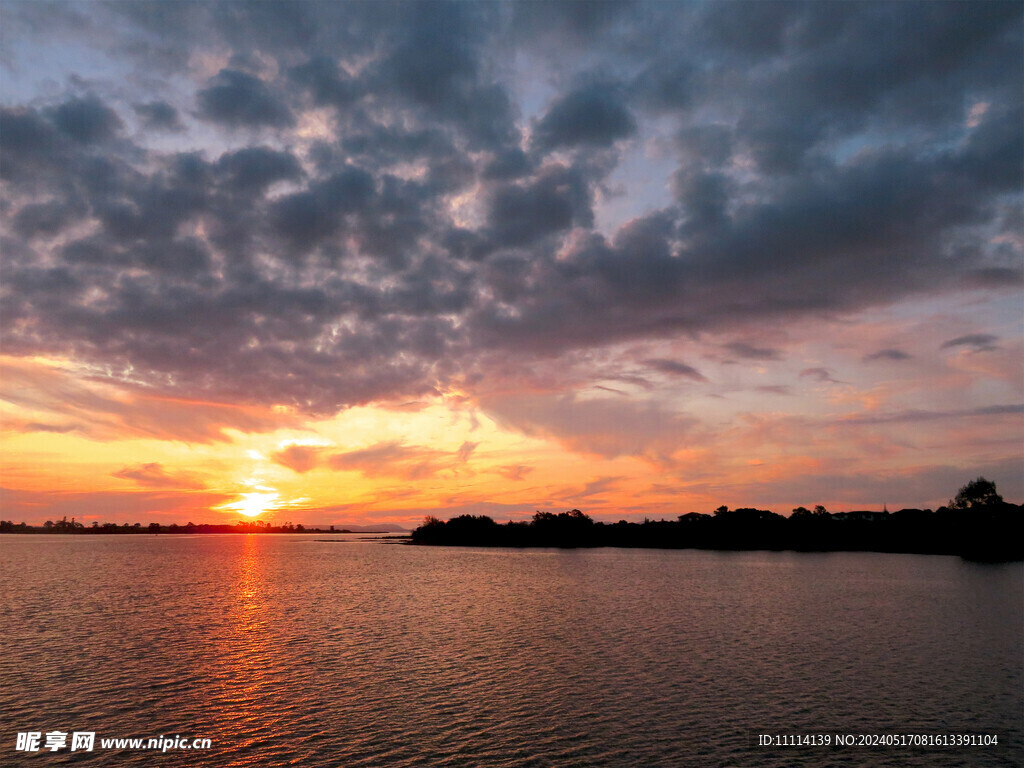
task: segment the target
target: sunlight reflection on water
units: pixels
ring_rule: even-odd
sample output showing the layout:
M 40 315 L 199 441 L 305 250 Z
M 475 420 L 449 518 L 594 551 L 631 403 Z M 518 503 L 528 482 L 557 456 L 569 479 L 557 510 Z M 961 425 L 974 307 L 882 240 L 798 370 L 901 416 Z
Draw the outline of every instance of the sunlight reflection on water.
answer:
M 214 748 L 202 755 L 137 751 L 46 755 L 46 762 L 91 761 L 143 764 L 358 766 L 794 765 L 865 764 L 865 753 L 770 751 L 755 747 L 757 732 L 999 732 L 1001 747 L 964 750 L 873 750 L 870 765 L 1020 765 L 1024 602 L 1021 564 L 985 566 L 945 557 L 859 553 L 821 554 L 625 550 L 511 551 L 406 547 L 378 542 L 316 542 L 311 536 L 4 536 L 0 542 L 7 600 L 0 616 L 4 642 L 0 699 L 8 729 L 0 759 L 7 766 L 31 759 L 12 751 L 17 730 L 96 730 L 98 738 L 179 735 L 212 738 Z

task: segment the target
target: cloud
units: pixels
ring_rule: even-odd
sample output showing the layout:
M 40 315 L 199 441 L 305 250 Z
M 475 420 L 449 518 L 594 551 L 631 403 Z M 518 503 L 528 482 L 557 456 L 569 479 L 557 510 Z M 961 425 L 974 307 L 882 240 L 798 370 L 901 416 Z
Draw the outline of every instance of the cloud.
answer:
M 666 374 L 685 377 L 698 381 L 707 381 L 706 377 L 693 367 L 681 362 L 662 358 L 644 360 L 644 364 Z
M 472 454 L 479 444 L 479 442 L 475 442 L 465 441 L 459 448 L 456 453 L 458 460 L 463 463 L 467 462 Z
M 657 461 L 665 460 L 678 450 L 692 443 L 696 420 L 684 415 L 665 410 L 656 403 L 637 403 L 610 399 L 582 400 L 570 395 L 523 394 L 486 398 L 480 401 L 481 409 L 505 428 L 514 429 L 528 435 L 554 439 L 570 450 L 584 454 L 610 458 L 621 456 L 635 456 Z
M 228 186 L 241 191 L 260 193 L 274 182 L 299 179 L 302 175 L 302 168 L 296 157 L 289 152 L 279 151 L 268 147 L 260 146 L 247 148 L 222 155 L 217 162 L 217 170 L 226 176 Z
M 637 129 L 635 120 L 618 95 L 614 86 L 596 83 L 566 94 L 557 100 L 535 126 L 533 134 L 534 143 L 543 150 L 548 150 L 584 144 L 602 147 L 611 145 L 614 141 L 631 136 Z
M 526 476 L 534 470 L 534 467 L 523 465 L 505 465 L 507 466 L 494 467 L 491 471 L 510 481 L 520 481 L 525 480 Z
M 160 463 L 154 462 L 127 466 L 110 474 L 115 478 L 130 480 L 142 486 L 160 488 L 173 488 L 183 490 L 202 490 L 206 488 L 206 484 L 188 473 L 176 474 L 168 474 Z
M 432 476 L 446 466 L 438 461 L 446 456 L 442 452 L 420 447 L 408 446 L 393 441 L 378 443 L 367 448 L 331 455 L 327 460 L 329 466 L 336 471 L 357 471 L 368 477 L 396 476 L 406 480 L 417 480 Z
M 366 209 L 375 192 L 373 177 L 364 170 L 356 167 L 349 167 L 311 185 L 307 190 L 295 193 L 275 201 L 271 209 L 277 231 L 300 250 L 305 250 L 339 231 L 344 223 L 344 217 L 348 214 Z M 241 165 L 251 172 L 251 160 Z
M 6 354 L 67 359 L 114 386 L 130 370 L 129 400 L 194 413 L 213 402 L 205 427 L 182 415 L 183 428 L 141 420 L 157 433 L 213 439 L 229 402 L 251 416 L 225 422 L 263 424 L 274 405 L 317 417 L 369 402 L 413 400 L 465 386 L 471 397 L 500 370 L 637 341 L 700 339 L 739 360 L 782 362 L 791 352 L 757 340 L 786 338 L 785 329 L 928 298 L 948 303 L 968 290 L 989 298 L 1019 290 L 1022 130 L 1021 11 L 1014 3 L 860 5 L 774 4 L 743 10 L 728 3 L 677 7 L 626 3 L 502 6 L 470 3 L 181 5 L 124 3 L 39 9 L 16 3 L 4 15 L 26 50 L 72 45 L 81 57 L 51 57 L 39 77 L 11 68 L 12 95 L 0 110 L 5 183 L 2 322 Z M 698 369 L 667 357 L 651 357 L 660 373 L 703 382 Z M 102 430 L 94 415 L 81 422 L 96 433 L 132 426 L 108 411 Z M 989 342 L 953 344 L 945 348 L 987 349 Z M 865 360 L 897 360 L 883 349 Z M 67 85 L 38 91 L 41 80 Z
M 1008 498 L 1019 498 L 1024 491 L 1019 472 L 1019 462 L 999 461 L 978 463 L 958 462 L 946 464 L 928 464 L 879 470 L 822 471 L 735 485 L 717 491 L 719 497 L 728 496 L 734 507 L 744 500 L 756 500 L 759 504 L 784 514 L 796 504 L 824 503 L 833 511 L 868 508 L 880 511 L 884 504 L 891 511 L 907 507 L 926 507 L 934 509 L 947 503 L 962 483 L 980 475 L 994 479 L 1001 493 Z
M 271 460 L 296 472 L 302 474 L 310 471 L 316 467 L 319 463 L 323 448 L 316 446 L 299 445 L 294 444 L 271 454 Z
M 943 342 L 940 348 L 947 349 L 959 347 L 969 347 L 973 352 L 991 351 L 999 348 L 996 344 L 1000 337 L 990 334 L 977 333 L 960 336 Z
M 757 391 L 782 396 L 787 396 L 792 394 L 792 388 L 786 385 L 761 385 L 755 388 Z
M 118 114 L 95 96 L 91 95 L 83 98 L 73 98 L 49 110 L 49 117 L 53 124 L 60 132 L 81 144 L 94 144 L 113 139 L 123 126 Z
M 73 431 L 96 440 L 113 440 L 129 438 L 152 438 L 197 443 L 225 442 L 231 440 L 228 430 L 247 432 L 266 432 L 299 424 L 295 414 L 256 407 L 242 407 L 219 403 L 185 400 L 161 395 L 127 383 L 115 386 L 103 381 L 97 382 L 68 370 L 40 363 L 0 358 L 3 371 L 0 399 L 20 407 L 29 412 L 69 421 L 57 426 L 45 426 L 43 431 L 64 432 Z M 47 422 L 31 422 L 41 427 Z
M 239 70 L 224 69 L 208 82 L 207 87 L 198 91 L 196 95 L 198 114 L 201 118 L 233 128 L 246 127 L 289 127 L 296 121 L 290 110 L 261 79 Z
M 724 345 L 727 350 L 738 357 L 745 359 L 769 361 L 780 360 L 782 356 L 780 351 L 776 349 L 764 347 L 759 347 L 743 342 L 734 342 Z
M 829 369 L 821 367 L 815 367 L 802 370 L 799 374 L 800 378 L 811 378 L 821 383 L 841 383 L 832 376 L 832 373 Z
M 144 127 L 151 130 L 176 132 L 184 130 L 178 111 L 170 104 L 159 100 L 132 105 L 134 110 L 141 120 Z
M 908 353 L 898 349 L 889 348 L 880 350 L 866 355 L 863 359 L 865 362 L 869 362 L 881 360 L 896 361 L 901 361 L 909 359 L 913 356 Z
M 13 227 L 16 233 L 28 239 L 38 236 L 51 236 L 56 235 L 69 226 L 80 220 L 88 210 L 76 200 L 52 200 L 41 203 L 30 203 L 21 208 L 13 220 Z
M 879 414 L 863 415 L 851 415 L 838 420 L 836 425 L 888 424 L 893 423 L 904 423 L 971 418 L 981 418 L 995 416 L 1008 416 L 1024 414 L 1024 404 L 1001 404 L 967 409 L 940 411 L 913 409 Z
M 306 88 L 311 95 L 315 104 L 320 106 L 327 105 L 338 107 L 344 107 L 359 99 L 359 83 L 342 70 L 335 59 L 324 55 L 319 55 L 289 70 L 288 75 L 292 81 Z
M 501 245 L 528 245 L 547 235 L 566 231 L 576 224 L 589 225 L 592 221 L 588 186 L 584 178 L 573 169 L 560 165 L 552 165 L 541 169 L 529 183 L 504 185 L 495 189 L 489 202 L 488 219 L 495 238 Z

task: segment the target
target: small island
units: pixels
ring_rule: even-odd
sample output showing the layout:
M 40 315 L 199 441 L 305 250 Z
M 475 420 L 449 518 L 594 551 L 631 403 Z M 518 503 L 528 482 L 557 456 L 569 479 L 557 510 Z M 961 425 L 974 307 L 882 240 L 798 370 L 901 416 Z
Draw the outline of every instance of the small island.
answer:
M 563 513 L 537 512 L 530 521 L 499 523 L 487 516 L 461 515 L 445 522 L 429 516 L 412 534 L 411 543 L 421 545 L 508 547 L 628 547 L 730 550 L 858 551 L 958 555 L 972 560 L 1003 561 L 1024 559 L 1024 541 L 1018 532 L 1024 517 L 1024 506 L 1005 502 L 992 482 L 981 477 L 964 485 L 948 505 L 933 511 L 929 509 L 903 509 L 894 512 L 861 511 L 830 513 L 821 505 L 811 510 L 798 506 L 788 517 L 764 509 L 719 507 L 713 514 L 689 513 L 672 520 L 602 523 L 575 509 Z

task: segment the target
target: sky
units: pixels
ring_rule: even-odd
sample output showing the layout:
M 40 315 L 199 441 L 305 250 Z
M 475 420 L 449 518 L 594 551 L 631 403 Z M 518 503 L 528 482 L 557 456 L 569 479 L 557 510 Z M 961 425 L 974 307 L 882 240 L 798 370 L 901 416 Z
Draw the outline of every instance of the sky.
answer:
M 394 523 L 412 528 L 427 515 L 487 514 L 500 521 L 577 508 L 600 520 L 660 518 L 727 507 L 860 509 L 937 508 L 977 475 L 991 479 L 1008 500 L 1024 501 L 1024 208 L 1024 34 L 1020 2 L 273 2 L 1 2 L 0 7 L 0 517 L 35 524 L 65 516 L 85 522 L 233 522 L 245 517 L 310 525 Z

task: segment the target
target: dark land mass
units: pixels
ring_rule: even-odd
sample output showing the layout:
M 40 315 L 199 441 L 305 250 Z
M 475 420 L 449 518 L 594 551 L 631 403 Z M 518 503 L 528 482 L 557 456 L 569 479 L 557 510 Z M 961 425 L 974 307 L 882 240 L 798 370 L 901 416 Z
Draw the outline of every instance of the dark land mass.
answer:
M 236 524 L 199 524 L 189 523 L 185 525 L 151 523 L 145 526 L 139 523 L 132 524 L 98 523 L 86 526 L 73 518 L 69 521 L 66 517 L 59 521 L 48 521 L 42 526 L 30 526 L 23 522 L 16 524 L 11 521 L 0 521 L 0 533 L 59 534 L 92 535 L 151 534 L 290 534 L 296 533 L 309 534 L 395 534 L 395 530 L 385 529 L 375 530 L 369 527 L 339 528 L 332 526 L 326 528 L 287 524 L 275 526 L 258 522 L 240 522 Z
M 530 521 L 499 524 L 487 516 L 462 515 L 446 522 L 430 517 L 412 533 L 412 544 L 431 545 L 503 547 L 628 547 L 730 550 L 865 551 L 957 555 L 973 560 L 1004 561 L 1024 559 L 1024 540 L 1019 533 L 1024 517 L 1024 506 L 1004 502 L 991 482 L 980 478 L 963 487 L 955 500 L 937 510 L 905 509 L 894 512 L 829 512 L 820 506 L 811 511 L 799 506 L 788 518 L 764 509 L 746 508 L 731 510 L 722 506 L 712 514 L 689 513 L 672 520 L 606 523 L 597 522 L 578 510 L 560 513 L 537 512 Z

